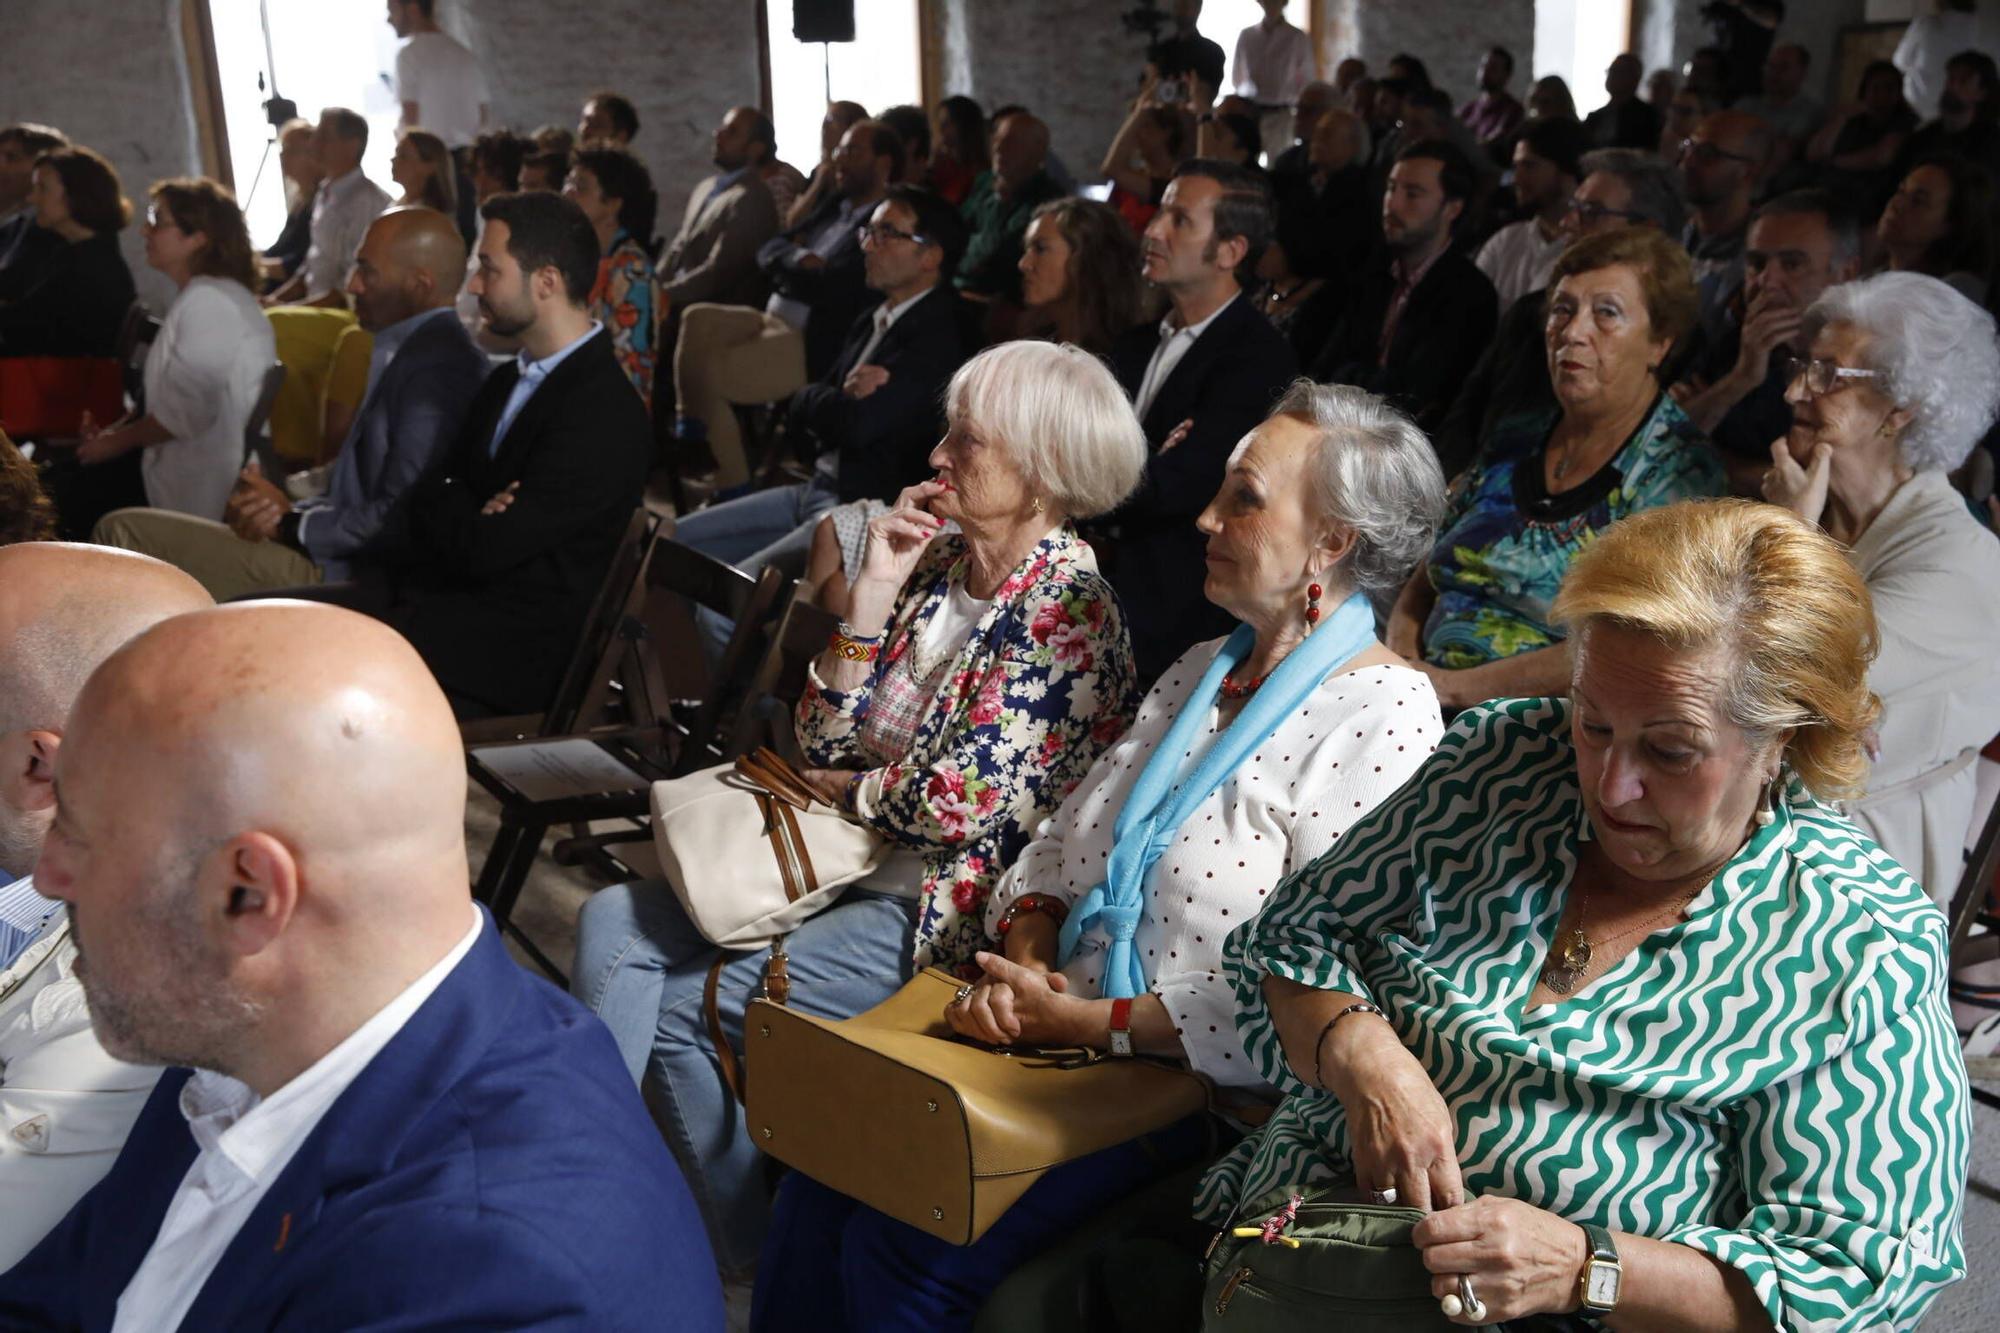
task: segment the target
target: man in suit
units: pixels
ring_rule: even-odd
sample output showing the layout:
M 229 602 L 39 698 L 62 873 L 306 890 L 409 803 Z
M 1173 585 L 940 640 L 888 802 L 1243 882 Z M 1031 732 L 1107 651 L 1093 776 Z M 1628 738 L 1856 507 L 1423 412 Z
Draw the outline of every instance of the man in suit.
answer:
M 641 504 L 652 430 L 644 407 L 617 363 L 608 332 L 591 318 L 586 303 L 599 261 L 596 234 L 578 205 L 556 194 L 522 193 L 494 196 L 480 210 L 486 221 L 470 286 L 490 331 L 521 343 L 517 360 L 488 376 L 439 468 L 412 494 L 408 548 L 396 570 L 387 618 L 411 639 L 464 717 L 526 713 L 542 710 L 558 683 L 634 509 Z
M 959 214 L 939 195 L 916 186 L 894 186 L 866 224 L 865 275 L 880 304 L 854 319 L 840 353 L 825 376 L 797 391 L 787 408 L 790 429 L 810 437 L 817 455 L 813 477 L 805 483 L 763 490 L 690 514 L 677 525 L 676 539 L 754 573 L 773 563 L 794 573 L 802 572 L 818 518 L 839 503 L 862 499 L 893 500 L 903 488 L 930 475 L 928 457 L 941 435 L 940 405 L 944 388 L 970 351 L 962 332 L 966 320 L 949 278 L 967 240 Z
M 0 1323 L 9 1328 L 112 1330 L 500 1328 L 623 1330 L 721 1327 L 720 1289 L 696 1209 L 602 1026 L 574 1001 L 516 966 L 467 890 L 462 746 L 447 703 L 411 647 L 384 626 L 334 607 L 264 603 L 181 614 L 113 653 L 83 685 L 57 765 L 60 805 L 37 868 L 38 889 L 69 904 L 94 1030 L 111 1055 L 168 1067 L 110 1172 L 0 1284 Z
M 763 243 L 755 261 L 774 289 L 764 309 L 705 302 L 685 309 L 674 354 L 675 434 L 686 453 L 684 470 L 697 471 L 713 466 L 719 486 L 736 486 L 750 479 L 733 406 L 777 401 L 826 374 L 855 318 L 872 303 L 858 233 L 904 167 L 903 147 L 894 132 L 878 122 L 862 119 L 843 133 L 831 157 L 835 190 L 798 225 Z
M 740 106 L 728 112 L 713 136 L 713 160 L 719 171 L 696 186 L 689 198 L 681 228 L 664 255 L 658 270 L 672 309 L 683 309 L 699 301 L 759 306 L 769 290 L 756 261 L 758 251 L 778 230 L 777 207 L 757 168 L 760 144 L 766 159 L 775 152 L 775 133 L 770 120 L 754 107 Z
M 368 386 L 322 496 L 295 504 L 285 490 L 264 478 L 254 462 L 247 466 L 227 504 L 226 524 L 156 508 L 119 509 L 101 521 L 92 535 L 99 542 L 154 555 L 194 575 L 217 600 L 327 580 L 375 580 L 403 541 L 408 494 L 434 468 L 458 431 L 490 365 L 455 315 L 454 302 L 465 271 L 465 245 L 451 219 L 432 210 L 412 207 L 385 212 L 370 225 L 348 284 L 361 326 L 375 335 Z
M 196 582 L 162 562 L 94 546 L 26 542 L 0 550 L 0 799 L 0 1069 L 5 1069 L 5 1096 L 0 1098 L 0 1272 L 16 1264 L 110 1167 L 160 1074 L 157 1068 L 129 1063 L 107 1053 L 94 1034 L 76 968 L 77 950 L 70 921 L 60 904 L 39 894 L 30 875 L 55 814 L 54 769 L 77 693 L 90 671 L 130 638 L 164 619 L 213 604 Z
M 1427 430 L 1434 428 L 1492 337 L 1498 317 L 1497 296 L 1485 274 L 1452 245 L 1455 225 L 1468 206 L 1476 181 L 1470 162 L 1458 148 L 1443 140 L 1424 140 L 1399 151 L 1381 204 L 1384 246 L 1357 278 L 1351 299 L 1311 372 L 1316 381 L 1355 385 L 1383 395 Z
M 1139 489 L 1103 524 L 1100 556 L 1126 615 L 1139 673 L 1150 682 L 1194 643 L 1228 632 L 1230 618 L 1203 598 L 1205 543 L 1194 521 L 1219 490 L 1232 449 L 1265 415 L 1298 371 L 1290 344 L 1241 293 L 1273 231 L 1271 201 L 1260 179 L 1245 167 L 1198 158 L 1181 164 L 1146 231 L 1142 248 L 1143 276 L 1166 295 L 1172 307 L 1159 325 L 1131 329 L 1112 348 L 1111 367 L 1134 402 L 1152 454 Z

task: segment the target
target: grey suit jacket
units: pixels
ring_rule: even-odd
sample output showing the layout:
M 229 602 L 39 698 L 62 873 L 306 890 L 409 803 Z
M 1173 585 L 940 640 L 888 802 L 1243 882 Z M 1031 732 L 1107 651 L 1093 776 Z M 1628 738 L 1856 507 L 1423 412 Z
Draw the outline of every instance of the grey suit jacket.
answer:
M 658 270 L 674 311 L 699 301 L 762 307 L 769 287 L 756 262 L 757 250 L 779 230 L 777 208 L 768 187 L 753 169 L 735 183 L 709 198 L 716 176 L 705 179 L 692 190 L 680 231 L 665 253 Z

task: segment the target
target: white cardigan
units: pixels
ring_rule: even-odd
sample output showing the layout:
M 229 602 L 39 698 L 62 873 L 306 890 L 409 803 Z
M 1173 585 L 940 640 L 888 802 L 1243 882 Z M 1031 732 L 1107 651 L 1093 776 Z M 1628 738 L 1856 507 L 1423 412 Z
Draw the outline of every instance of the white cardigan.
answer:
M 1427 677 L 1404 666 L 1372 666 L 1329 676 L 1294 714 L 1182 824 L 1179 837 L 1152 867 L 1135 944 L 1154 991 L 1165 1002 L 1193 1068 L 1223 1086 L 1261 1085 L 1237 1041 L 1234 992 L 1219 972 L 1225 936 L 1259 911 L 1272 888 L 1326 851 L 1338 836 L 1404 783 L 1433 750 L 1443 734 L 1440 707 Z M 991 935 L 1009 903 L 1025 892 L 1045 893 L 1075 905 L 1099 882 L 1112 845 L 1114 824 L 1132 787 L 1224 641 L 1198 644 L 1166 671 L 1142 703 L 1130 731 L 1106 751 L 1003 877 L 987 904 L 987 931 Z M 1106 934 L 1093 929 L 1065 970 L 1071 995 L 1098 999 Z M 1211 707 L 1208 734 L 1214 735 L 1218 717 Z
M 81 982 L 73 975 L 77 954 L 66 915 L 59 915 L 0 978 L 0 1272 L 10 1268 L 31 1249 L 110 1168 L 162 1071 L 117 1061 L 104 1051 L 93 1031 Z
M 1872 595 L 1881 647 L 1868 682 L 1884 703 L 1878 729 L 1880 756 L 1869 776 L 1866 794 L 1848 805 L 1849 816 L 1922 883 L 1934 900 L 1948 902 L 1962 872 L 1964 849 L 1974 812 L 1977 750 L 2000 733 L 2000 540 L 1973 518 L 1943 472 L 1921 471 L 1899 489 L 1853 547 L 1852 556 Z
M 172 433 L 173 438 L 142 451 L 142 470 L 149 505 L 219 521 L 245 457 L 245 428 L 259 396 L 265 372 L 277 359 L 271 322 L 248 290 L 232 280 L 204 276 L 193 278 L 174 300 L 147 358 L 144 374 L 147 411 Z

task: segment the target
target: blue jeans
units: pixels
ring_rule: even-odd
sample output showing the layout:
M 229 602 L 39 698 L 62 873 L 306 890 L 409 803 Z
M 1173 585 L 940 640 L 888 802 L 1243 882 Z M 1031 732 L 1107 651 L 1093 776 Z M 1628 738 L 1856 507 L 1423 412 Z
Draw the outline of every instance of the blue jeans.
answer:
M 777 1196 L 755 1288 L 751 1321 L 752 1332 L 883 1333 L 899 1330 L 928 1333 L 970 1328 L 982 1305 L 1007 1274 L 1128 1194 L 1173 1171 L 1212 1154 L 1215 1141 L 1206 1115 L 1196 1115 L 1158 1132 L 1059 1166 L 1046 1173 L 972 1246 L 956 1246 L 878 1212 L 794 1171 L 784 1179 Z
M 754 577 L 773 564 L 795 578 L 805 571 L 815 528 L 820 518 L 839 503 L 838 493 L 827 480 L 816 474 L 810 481 L 755 492 L 690 514 L 677 520 L 672 539 L 731 564 Z M 703 607 L 697 613 L 706 655 L 712 667 L 728 641 L 734 622 Z
M 640 1082 L 701 1210 L 723 1275 L 742 1275 L 756 1262 L 769 1208 L 761 1155 L 748 1137 L 741 1110 L 725 1087 L 705 1023 L 702 1000 L 707 971 L 721 951 L 698 934 L 663 880 L 619 884 L 593 895 L 581 912 L 572 990 L 609 1026 L 634 1080 Z M 890 997 L 911 976 L 915 901 L 852 887 L 835 905 L 807 921 L 787 938 L 792 1007 L 820 1017 L 848 1018 Z M 745 1010 L 762 977 L 767 952 L 732 953 L 719 981 L 718 1008 L 725 1032 L 740 1053 Z

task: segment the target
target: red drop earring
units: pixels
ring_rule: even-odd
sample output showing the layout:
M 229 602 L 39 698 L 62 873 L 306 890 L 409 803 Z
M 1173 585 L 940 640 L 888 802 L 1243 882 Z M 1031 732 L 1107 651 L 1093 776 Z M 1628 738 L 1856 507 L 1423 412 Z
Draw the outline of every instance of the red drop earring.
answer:
M 1320 602 L 1323 592 L 1321 585 L 1316 582 L 1309 585 L 1307 604 L 1305 614 L 1309 634 L 1321 617 Z

